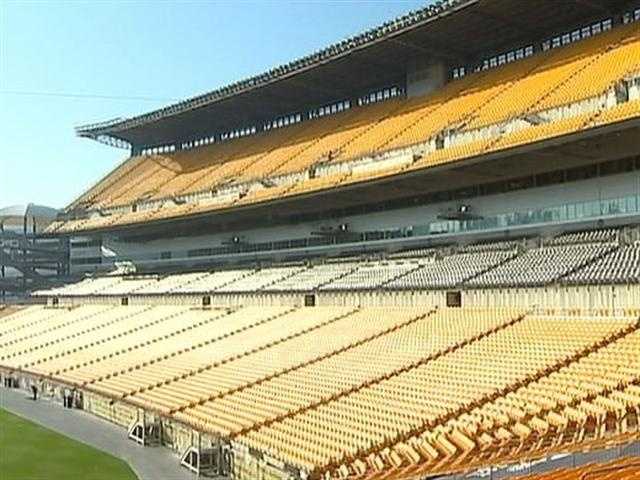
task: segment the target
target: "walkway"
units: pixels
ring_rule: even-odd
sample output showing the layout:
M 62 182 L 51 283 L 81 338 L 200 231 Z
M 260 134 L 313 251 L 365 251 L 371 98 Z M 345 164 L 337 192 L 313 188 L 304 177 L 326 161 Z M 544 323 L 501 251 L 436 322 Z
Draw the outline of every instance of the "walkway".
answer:
M 178 465 L 180 460 L 168 449 L 161 447 L 143 447 L 126 438 L 126 430 L 109 422 L 102 420 L 84 411 L 64 409 L 61 405 L 45 399 L 34 402 L 28 398 L 27 392 L 20 390 L 13 390 L 0 387 L 0 408 L 5 410 L 76 440 L 108 453 L 128 463 L 140 480 L 193 480 L 197 477 Z

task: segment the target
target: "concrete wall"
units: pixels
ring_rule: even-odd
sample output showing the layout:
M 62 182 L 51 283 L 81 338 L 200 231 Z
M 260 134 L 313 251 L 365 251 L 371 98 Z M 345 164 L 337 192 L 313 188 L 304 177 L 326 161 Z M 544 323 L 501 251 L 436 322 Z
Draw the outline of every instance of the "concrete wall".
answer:
M 627 309 L 640 309 L 640 285 L 630 285 L 556 286 L 529 288 L 506 288 L 502 289 L 462 290 L 462 307 L 495 307 L 499 306 L 530 307 L 553 309 L 568 309 L 588 311 L 598 310 L 611 311 Z M 316 306 L 446 306 L 446 290 L 414 291 L 376 291 L 322 292 L 316 293 Z M 305 293 L 250 293 L 246 294 L 211 294 L 211 307 L 244 306 L 303 306 Z M 142 305 L 147 304 L 168 305 L 202 306 L 202 295 L 159 295 L 157 296 L 129 296 L 129 305 Z M 59 299 L 59 305 L 105 304 L 120 305 L 120 297 L 69 297 Z

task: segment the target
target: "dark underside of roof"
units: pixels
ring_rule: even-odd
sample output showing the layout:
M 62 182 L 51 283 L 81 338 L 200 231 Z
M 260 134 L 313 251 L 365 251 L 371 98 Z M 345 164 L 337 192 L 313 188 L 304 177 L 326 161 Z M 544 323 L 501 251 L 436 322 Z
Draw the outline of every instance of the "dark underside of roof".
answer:
M 288 114 L 305 111 L 315 106 L 321 106 L 343 99 L 352 99 L 362 94 L 392 85 L 403 86 L 409 66 L 416 60 L 442 62 L 452 67 L 477 64 L 483 58 L 522 46 L 535 43 L 593 21 L 604 19 L 628 10 L 637 0 L 470 0 L 440 16 L 436 16 L 406 30 L 371 42 L 325 61 L 283 76 L 277 76 L 261 86 L 205 102 L 197 107 L 190 101 L 162 112 L 148 114 L 105 127 L 87 128 L 80 135 L 94 138 L 104 135 L 123 140 L 137 146 L 148 146 L 169 144 L 201 138 L 214 134 L 254 125 Z
M 224 232 L 235 233 L 252 228 L 288 224 L 299 222 L 303 216 L 341 219 L 345 210 L 372 205 L 372 202 L 380 202 L 381 208 L 388 208 L 397 200 L 415 199 L 438 192 L 469 189 L 475 186 L 509 181 L 529 176 L 598 164 L 602 162 L 640 156 L 640 144 L 636 141 L 640 133 L 640 120 L 635 119 L 537 143 L 436 167 L 372 181 L 274 201 L 200 214 L 175 220 L 165 220 L 134 225 L 108 228 L 92 234 L 108 233 L 130 241 L 145 241 L 153 239 L 175 237 L 176 230 L 185 236 Z

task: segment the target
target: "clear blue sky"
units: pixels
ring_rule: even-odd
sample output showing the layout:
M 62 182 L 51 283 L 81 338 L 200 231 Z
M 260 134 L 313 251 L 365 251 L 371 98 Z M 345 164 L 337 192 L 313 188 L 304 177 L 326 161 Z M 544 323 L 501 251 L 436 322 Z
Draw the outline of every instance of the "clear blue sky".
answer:
M 126 157 L 127 152 L 75 137 L 73 129 L 76 125 L 142 113 L 179 99 L 205 92 L 289 61 L 426 4 L 428 0 L 332 1 L 272 1 L 252 2 L 230 1 L 31 1 L 0 0 L 0 206 L 30 202 L 63 207 Z M 72 98 L 62 94 L 145 98 L 141 99 Z

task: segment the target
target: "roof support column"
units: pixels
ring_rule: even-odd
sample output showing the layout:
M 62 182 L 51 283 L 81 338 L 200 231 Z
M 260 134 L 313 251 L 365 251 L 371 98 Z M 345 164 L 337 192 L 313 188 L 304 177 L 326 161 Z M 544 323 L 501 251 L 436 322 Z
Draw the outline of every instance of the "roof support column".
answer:
M 407 97 L 412 97 L 424 95 L 436 90 L 443 86 L 447 82 L 448 76 L 448 68 L 444 63 L 431 60 L 419 58 L 410 63 L 407 69 L 406 89 Z

